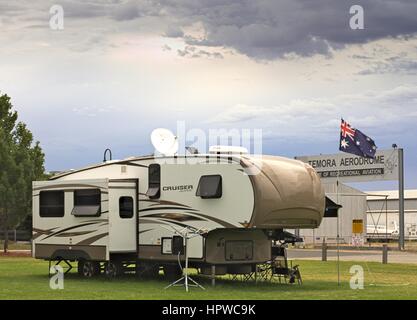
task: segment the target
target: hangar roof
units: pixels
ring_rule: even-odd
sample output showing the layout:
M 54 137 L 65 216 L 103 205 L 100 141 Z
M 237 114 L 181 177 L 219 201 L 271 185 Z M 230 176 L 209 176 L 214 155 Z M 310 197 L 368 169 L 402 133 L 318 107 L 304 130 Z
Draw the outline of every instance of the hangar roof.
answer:
M 367 200 L 383 200 L 387 195 L 387 199 L 391 200 L 395 200 L 399 198 L 398 194 L 398 190 L 385 190 L 381 191 L 368 191 L 367 194 Z M 417 199 L 417 189 L 407 189 L 409 190 L 405 190 L 404 195 L 405 199 Z

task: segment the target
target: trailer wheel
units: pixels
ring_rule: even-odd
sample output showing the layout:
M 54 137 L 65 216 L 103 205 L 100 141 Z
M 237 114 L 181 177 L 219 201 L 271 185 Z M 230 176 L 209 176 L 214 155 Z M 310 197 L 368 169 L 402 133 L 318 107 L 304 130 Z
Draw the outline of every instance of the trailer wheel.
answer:
M 159 274 L 159 265 L 157 265 L 149 263 L 140 263 L 142 264 L 137 264 L 136 269 L 136 275 L 141 278 L 157 278 Z
M 182 272 L 181 268 L 177 265 L 170 264 L 168 265 L 164 265 L 163 267 L 164 275 L 169 279 L 173 280 L 178 279 L 182 276 Z
M 105 265 L 105 273 L 106 277 L 111 278 L 109 279 L 114 278 L 122 274 L 123 274 L 123 267 L 121 263 L 116 261 L 108 261 Z
M 99 262 L 84 260 L 79 260 L 78 263 L 78 274 L 86 278 L 90 278 L 100 273 L 100 266 Z

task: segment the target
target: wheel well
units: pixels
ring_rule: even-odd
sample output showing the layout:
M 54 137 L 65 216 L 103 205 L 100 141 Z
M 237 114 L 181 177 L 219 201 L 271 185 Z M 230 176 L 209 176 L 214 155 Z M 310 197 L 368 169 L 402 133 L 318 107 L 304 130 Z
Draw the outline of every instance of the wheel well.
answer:
M 69 260 L 91 260 L 90 256 L 85 251 L 81 250 L 64 250 L 60 249 L 55 251 L 51 257 L 53 261 L 54 260 L 62 259 Z

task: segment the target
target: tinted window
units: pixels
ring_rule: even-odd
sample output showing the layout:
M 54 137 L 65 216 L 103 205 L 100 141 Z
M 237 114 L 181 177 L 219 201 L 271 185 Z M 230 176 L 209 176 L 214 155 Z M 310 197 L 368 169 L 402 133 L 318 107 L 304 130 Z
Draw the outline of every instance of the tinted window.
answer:
M 149 198 L 154 199 L 156 199 L 160 197 L 160 186 L 161 174 L 160 165 L 158 164 L 150 164 L 148 170 L 148 190 L 146 194 Z
M 39 213 L 40 217 L 64 217 L 64 191 L 41 191 L 39 196 L 40 198 L 40 204 Z
M 83 189 L 79 190 L 75 190 L 74 193 L 74 205 L 77 206 L 96 205 L 100 205 L 101 197 L 101 193 L 99 189 Z
M 124 219 L 127 218 L 132 218 L 134 214 L 134 207 L 133 198 L 131 197 L 120 197 L 119 200 L 119 213 L 120 217 Z
M 83 189 L 79 190 L 74 190 L 74 207 L 71 213 L 76 216 L 99 216 L 101 209 L 101 193 L 99 189 Z
M 207 175 L 201 177 L 199 183 L 196 194 L 198 196 L 205 199 L 216 198 L 221 198 L 222 194 L 222 177 L 219 175 Z

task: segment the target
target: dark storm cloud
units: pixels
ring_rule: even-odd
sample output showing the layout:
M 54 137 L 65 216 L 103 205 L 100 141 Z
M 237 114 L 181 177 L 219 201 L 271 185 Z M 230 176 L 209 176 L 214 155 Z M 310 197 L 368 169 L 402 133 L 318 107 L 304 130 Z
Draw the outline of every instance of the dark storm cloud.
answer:
M 164 36 L 172 38 L 177 38 L 182 37 L 184 36 L 184 32 L 177 26 L 173 25 L 169 25 L 171 26 L 168 26 L 165 32 Z
M 101 0 L 62 0 L 58 3 L 63 6 L 67 18 L 91 20 L 91 26 L 98 22 L 93 22 L 99 18 L 110 19 L 110 22 L 100 22 L 100 26 L 118 29 L 117 23 L 139 19 L 142 24 L 148 24 L 150 30 L 168 37 L 182 38 L 187 45 L 199 47 L 206 46 L 231 48 L 254 59 L 273 59 L 292 54 L 303 56 L 310 56 L 316 54 L 329 55 L 332 49 L 340 49 L 350 44 L 362 44 L 379 39 L 393 37 L 407 37 L 417 34 L 417 0 L 314 0 L 233 0 Z M 34 1 L 22 0 L 15 3 L 0 3 L 1 16 L 8 17 L 15 16 L 25 10 L 27 14 L 42 13 L 42 20 L 48 14 L 50 6 L 55 4 L 53 0 Z M 362 5 L 365 13 L 365 30 L 352 30 L 349 26 L 350 15 L 349 10 L 352 5 Z M 203 34 L 198 36 L 186 32 L 187 28 L 198 23 L 203 29 Z M 138 27 L 132 24 L 131 28 Z M 120 33 L 125 30 L 120 28 Z
M 157 3 L 152 0 L 145 1 L 125 0 L 118 0 L 110 1 L 103 0 L 93 1 L 67 0 L 61 3 L 67 17 L 82 18 L 86 18 L 107 17 L 117 21 L 127 21 L 132 20 L 146 16 L 150 16 L 158 14 L 159 9 Z
M 361 44 L 383 38 L 411 35 L 417 32 L 417 1 L 411 0 L 370 0 L 366 1 L 302 0 L 284 0 L 280 1 L 270 0 L 253 1 L 245 0 L 234 1 L 218 0 L 166 0 L 161 2 L 168 15 L 176 17 L 180 24 L 186 25 L 197 22 L 201 22 L 205 30 L 204 38 L 183 37 L 187 44 L 191 45 L 218 46 L 231 47 L 242 53 L 254 58 L 265 59 L 273 59 L 290 53 L 294 53 L 301 56 L 310 56 L 316 54 L 328 54 L 331 48 L 341 48 L 349 44 Z M 350 13 L 349 8 L 355 4 L 360 4 L 365 10 L 365 30 L 352 30 L 349 26 Z

